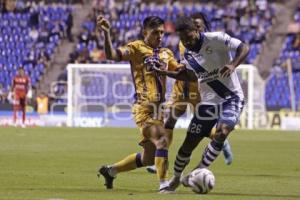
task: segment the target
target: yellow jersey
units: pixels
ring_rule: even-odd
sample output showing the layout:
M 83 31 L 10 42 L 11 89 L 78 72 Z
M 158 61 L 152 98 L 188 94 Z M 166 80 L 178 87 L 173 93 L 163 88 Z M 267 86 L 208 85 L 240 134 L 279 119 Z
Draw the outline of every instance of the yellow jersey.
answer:
M 137 40 L 118 48 L 117 51 L 123 61 L 129 61 L 131 66 L 131 73 L 135 88 L 135 99 L 137 103 L 154 102 L 165 102 L 166 82 L 166 76 L 157 74 L 156 72 L 150 69 L 144 64 L 144 60 L 148 57 L 156 54 L 160 60 L 168 70 L 173 71 L 177 69 L 178 63 L 170 49 L 164 48 L 160 48 L 154 49 L 149 46 L 142 40 Z
M 193 82 L 183 81 L 176 80 L 173 87 L 171 96 L 172 100 L 171 98 L 172 103 L 181 102 L 189 102 L 193 104 L 200 102 L 201 98 L 199 93 L 198 84 L 197 82 Z M 180 41 L 178 45 L 178 46 L 180 53 L 180 58 L 183 59 L 184 51 L 185 53 L 185 48 L 181 41 Z
M 46 97 L 37 97 L 36 102 L 37 100 L 37 112 L 40 114 L 44 114 L 48 113 L 48 97 L 44 96 Z

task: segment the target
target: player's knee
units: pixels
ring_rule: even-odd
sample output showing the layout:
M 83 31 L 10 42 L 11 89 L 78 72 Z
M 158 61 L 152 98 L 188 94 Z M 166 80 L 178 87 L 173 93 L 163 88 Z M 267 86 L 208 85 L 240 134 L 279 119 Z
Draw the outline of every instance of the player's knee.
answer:
M 229 126 L 225 124 L 220 124 L 217 128 L 216 132 L 214 136 L 214 139 L 218 140 L 216 141 L 224 142 L 228 136 L 231 131 L 233 130 L 232 127 Z
M 228 129 L 224 129 L 220 128 L 222 129 L 217 129 L 217 130 L 214 136 L 214 139 L 218 140 L 216 141 L 224 142 L 228 136 L 230 131 L 226 130 Z

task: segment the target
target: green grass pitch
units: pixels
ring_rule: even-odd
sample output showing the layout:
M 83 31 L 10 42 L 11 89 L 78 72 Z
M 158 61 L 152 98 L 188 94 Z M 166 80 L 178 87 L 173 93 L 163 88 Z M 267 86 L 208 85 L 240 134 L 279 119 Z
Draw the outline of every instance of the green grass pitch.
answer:
M 134 200 L 151 200 L 155 199 L 186 200 L 190 199 L 213 200 L 241 200 L 260 199 L 264 200 L 273 199 L 283 200 L 292 199 L 300 199 L 300 134 L 296 132 L 262 131 L 236 131 L 230 136 L 230 140 L 234 154 L 234 161 L 231 166 L 225 166 L 222 154 L 210 168 L 216 176 L 216 184 L 214 190 L 206 195 L 198 195 L 186 188 L 180 187 L 176 194 L 166 195 L 158 194 L 156 190 L 158 186 L 156 176 L 148 173 L 143 169 L 132 171 L 128 173 L 119 174 L 115 182 L 115 189 L 110 191 L 104 190 L 103 179 L 98 179 L 96 175 L 99 166 L 117 161 L 127 155 L 140 150 L 137 144 L 139 137 L 137 129 L 115 129 L 111 128 L 93 129 L 47 128 L 28 128 L 24 129 L 10 128 L 1 128 L 0 133 L 0 200 L 7 200 Z M 170 150 L 170 172 L 172 172 L 174 158 L 185 134 L 185 130 L 175 130 L 175 138 Z M 200 159 L 203 149 L 209 140 L 204 140 L 200 146 L 194 151 L 192 161 L 186 170 L 190 170 Z

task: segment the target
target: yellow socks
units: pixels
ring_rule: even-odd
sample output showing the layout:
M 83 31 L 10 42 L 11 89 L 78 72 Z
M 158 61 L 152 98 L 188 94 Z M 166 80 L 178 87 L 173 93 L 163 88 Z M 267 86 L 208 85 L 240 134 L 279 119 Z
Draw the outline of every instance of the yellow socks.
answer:
M 161 181 L 165 181 L 167 179 L 168 165 L 168 150 L 164 149 L 157 149 L 155 153 L 155 167 L 156 165 L 158 179 Z
M 141 159 L 141 154 L 139 153 L 135 153 L 128 156 L 122 160 L 112 165 L 113 169 L 113 171 L 116 171 L 116 173 L 128 171 L 138 168 L 143 166 Z

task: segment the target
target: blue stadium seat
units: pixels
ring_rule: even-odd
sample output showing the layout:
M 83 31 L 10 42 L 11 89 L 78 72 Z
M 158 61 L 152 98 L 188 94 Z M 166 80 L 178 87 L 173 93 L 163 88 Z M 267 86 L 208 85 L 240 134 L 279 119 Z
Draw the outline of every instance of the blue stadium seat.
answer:
M 29 11 L 24 13 L 8 13 L 0 14 L 0 63 L 4 66 L 8 66 L 9 69 L 3 68 L 1 72 L 1 79 L 1 83 L 7 88 L 11 84 L 10 80 L 16 72 L 15 66 L 21 66 L 24 61 L 28 57 L 30 50 L 35 45 L 36 49 L 35 54 L 35 59 L 39 55 L 41 51 L 47 52 L 51 56 L 59 42 L 59 37 L 54 36 L 49 40 L 50 44 L 46 44 L 40 43 L 34 44 L 34 41 L 29 37 L 30 28 L 28 25 L 30 17 L 33 11 Z M 39 12 L 41 21 L 40 25 L 44 25 L 48 26 L 52 22 L 47 20 L 51 14 L 52 19 L 61 21 L 64 26 L 67 19 L 66 17 L 69 11 L 67 11 L 65 7 L 60 6 L 55 8 L 52 6 L 39 6 L 36 11 Z M 40 78 L 44 71 L 44 65 L 38 65 L 36 72 L 33 64 L 28 64 L 30 65 L 25 65 L 26 73 L 31 75 L 33 79 L 34 86 Z M 46 45 L 46 49 L 44 48 Z

